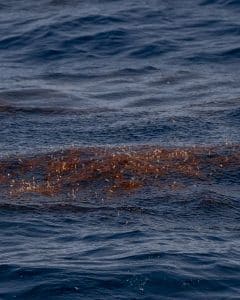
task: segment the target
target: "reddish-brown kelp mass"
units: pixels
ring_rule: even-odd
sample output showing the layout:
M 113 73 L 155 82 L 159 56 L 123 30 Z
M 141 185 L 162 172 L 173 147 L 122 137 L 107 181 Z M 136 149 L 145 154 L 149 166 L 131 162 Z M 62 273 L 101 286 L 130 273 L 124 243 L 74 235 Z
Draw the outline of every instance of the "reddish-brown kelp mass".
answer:
M 35 193 L 47 196 L 53 196 L 63 193 L 70 193 L 74 198 L 78 192 L 84 189 L 98 190 L 102 194 L 113 194 L 117 193 L 137 190 L 147 186 L 161 186 L 161 184 L 167 184 L 173 188 L 184 185 L 184 180 L 187 178 L 193 180 L 209 180 L 216 175 L 220 174 L 225 168 L 240 168 L 240 145 L 229 146 L 174 148 L 164 148 L 157 146 L 119 147 L 93 147 L 79 148 L 30 157 L 11 158 L 0 161 L 0 184 L 1 190 L 7 191 L 11 196 L 17 196 L 28 193 Z

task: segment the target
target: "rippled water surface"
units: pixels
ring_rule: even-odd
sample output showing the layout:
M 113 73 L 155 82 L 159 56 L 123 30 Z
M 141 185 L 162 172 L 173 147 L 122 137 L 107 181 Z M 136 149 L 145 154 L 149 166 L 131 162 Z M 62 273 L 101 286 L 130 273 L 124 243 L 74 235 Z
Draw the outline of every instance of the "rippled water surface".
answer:
M 0 284 L 0 299 L 207 299 L 240 299 L 240 235 L 240 84 L 240 1 L 215 0 L 177 1 L 146 0 L 98 1 L 57 0 L 25 1 L 10 0 L 0 3 Z

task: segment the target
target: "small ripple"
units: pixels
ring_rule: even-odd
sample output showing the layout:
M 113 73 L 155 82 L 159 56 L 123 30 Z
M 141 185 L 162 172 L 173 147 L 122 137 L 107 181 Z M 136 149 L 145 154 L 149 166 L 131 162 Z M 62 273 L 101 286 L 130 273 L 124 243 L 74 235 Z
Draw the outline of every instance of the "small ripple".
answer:
M 165 40 L 166 41 L 156 42 L 142 46 L 139 47 L 139 49 L 132 51 L 130 54 L 131 57 L 142 59 L 147 58 L 153 57 L 160 56 L 164 54 L 168 54 L 172 51 L 176 51 L 177 49 L 177 48 L 174 44 L 170 42 Z

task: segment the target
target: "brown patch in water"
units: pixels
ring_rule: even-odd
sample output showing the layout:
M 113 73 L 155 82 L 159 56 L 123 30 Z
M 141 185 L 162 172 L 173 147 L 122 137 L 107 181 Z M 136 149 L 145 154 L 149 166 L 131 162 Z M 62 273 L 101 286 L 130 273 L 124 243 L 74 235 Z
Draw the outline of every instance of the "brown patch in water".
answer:
M 61 193 L 68 192 L 73 197 L 84 188 L 100 190 L 102 194 L 106 193 L 114 194 L 120 192 L 129 192 L 141 189 L 146 186 L 157 186 L 161 187 L 161 184 L 167 182 L 169 187 L 174 190 L 184 187 L 184 178 L 195 180 L 209 180 L 213 172 L 219 172 L 219 170 L 233 166 L 240 166 L 240 145 L 235 146 L 215 147 L 195 147 L 171 149 L 154 146 L 124 147 L 116 147 L 110 148 L 94 147 L 73 149 L 29 158 L 24 157 L 11 159 L 0 162 L 0 187 L 2 186 L 9 191 L 10 195 L 17 196 L 28 193 L 34 193 L 46 196 L 54 196 Z

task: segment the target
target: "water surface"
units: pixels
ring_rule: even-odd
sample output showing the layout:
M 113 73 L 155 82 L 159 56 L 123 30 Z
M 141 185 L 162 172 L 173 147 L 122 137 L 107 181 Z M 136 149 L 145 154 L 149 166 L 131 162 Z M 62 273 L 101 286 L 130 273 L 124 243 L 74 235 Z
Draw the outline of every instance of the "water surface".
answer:
M 0 5 L 0 237 L 0 299 L 230 299 L 238 299 L 240 293 L 239 264 L 240 176 L 240 85 L 239 2 L 222 0 L 172 1 L 149 0 L 113 1 L 43 0 L 39 2 L 11 0 Z

